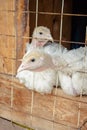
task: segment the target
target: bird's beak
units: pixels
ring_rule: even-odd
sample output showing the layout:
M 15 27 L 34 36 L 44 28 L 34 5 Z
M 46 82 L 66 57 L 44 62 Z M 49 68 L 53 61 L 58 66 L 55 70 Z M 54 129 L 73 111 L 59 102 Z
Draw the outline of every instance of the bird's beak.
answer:
M 22 63 L 19 67 L 17 71 L 18 72 L 20 72 L 24 70 L 28 70 L 29 66 L 27 63 Z
M 49 41 L 53 42 L 53 37 L 52 39 L 51 35 L 49 35 L 48 38 Z

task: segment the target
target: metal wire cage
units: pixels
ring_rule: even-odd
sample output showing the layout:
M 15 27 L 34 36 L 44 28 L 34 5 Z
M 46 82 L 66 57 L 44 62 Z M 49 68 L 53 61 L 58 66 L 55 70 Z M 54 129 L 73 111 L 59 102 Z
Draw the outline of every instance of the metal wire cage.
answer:
M 30 127 L 40 130 L 74 130 L 79 129 L 86 130 L 87 128 L 86 124 L 87 118 L 87 97 L 81 95 L 78 97 L 73 97 L 66 95 L 59 89 L 55 89 L 53 95 L 41 95 L 33 91 L 28 90 L 15 79 L 16 71 L 20 63 L 19 60 L 24 55 L 25 51 L 26 42 L 30 42 L 32 37 L 32 33 L 34 28 L 41 25 L 49 27 L 52 33 L 54 40 L 62 44 L 69 49 L 74 48 L 81 45 L 85 46 L 87 42 L 86 23 L 84 23 L 84 18 L 86 22 L 87 16 L 87 10 L 80 12 L 75 12 L 76 3 L 71 0 L 47 0 L 49 1 L 43 0 L 4 0 L 2 1 L 0 0 L 0 56 L 0 117 L 2 117 L 12 121 L 13 122 L 19 122 L 20 124 L 24 124 Z M 75 34 L 80 28 L 83 29 L 83 37 L 81 40 L 79 34 Z M 80 20 L 82 20 L 81 26 L 77 26 Z M 78 35 L 79 38 L 75 40 Z M 78 4 L 82 4 L 78 2 Z

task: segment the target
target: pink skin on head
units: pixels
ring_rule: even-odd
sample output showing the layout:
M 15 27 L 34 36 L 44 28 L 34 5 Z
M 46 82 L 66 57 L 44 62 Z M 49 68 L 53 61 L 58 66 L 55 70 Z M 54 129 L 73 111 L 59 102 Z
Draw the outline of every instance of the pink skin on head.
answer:
M 20 72 L 28 69 L 28 65 L 23 63 L 19 66 L 19 67 L 17 71 L 18 72 Z
M 42 42 L 40 41 L 36 43 L 36 46 L 44 46 L 45 44 L 45 42 Z
M 33 64 L 34 60 L 31 64 L 29 60 L 29 63 L 28 61 L 23 63 L 19 66 L 18 71 L 19 72 L 26 70 L 32 71 L 35 72 L 39 72 L 44 71 L 50 68 L 54 69 L 54 65 L 55 64 L 51 63 L 51 61 L 47 59 L 48 63 L 47 64 L 44 60 L 45 64 L 43 64 L 41 59 L 37 61 L 39 62 L 35 63 L 37 64 Z
M 26 70 L 32 71 L 35 72 L 40 72 L 45 70 L 49 68 L 50 67 L 45 66 L 41 66 L 36 68 L 32 68 L 28 66 L 28 64 L 23 63 L 19 66 L 18 71 L 19 72 Z
M 39 41 L 35 38 L 33 38 L 32 43 L 35 47 L 41 47 L 45 45 L 46 43 L 46 41 Z
M 18 73 L 19 72 L 26 70 L 38 72 L 43 71 L 49 68 L 49 65 L 48 67 L 46 63 L 45 66 L 43 63 L 41 66 L 41 63 L 43 59 L 42 59 L 38 60 L 38 61 L 36 65 L 34 64 L 33 63 L 35 61 L 32 61 L 32 63 L 29 62 L 31 61 L 22 62 L 18 69 Z M 33 60 L 35 59 L 31 59 Z

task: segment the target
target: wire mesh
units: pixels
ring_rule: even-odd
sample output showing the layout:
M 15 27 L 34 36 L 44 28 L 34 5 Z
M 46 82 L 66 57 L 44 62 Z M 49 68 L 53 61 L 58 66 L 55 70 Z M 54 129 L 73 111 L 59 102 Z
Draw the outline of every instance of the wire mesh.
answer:
M 33 10 L 29 9 L 29 6 L 31 1 L 28 1 L 27 10 L 23 11 L 20 12 L 23 14 L 29 14 L 30 16 L 31 21 L 33 20 L 34 22 L 34 23 L 33 27 L 31 27 L 32 25 L 33 24 L 29 24 L 30 28 L 36 27 L 40 24 L 42 24 L 38 21 L 40 21 L 40 16 L 44 17 L 46 15 L 51 17 L 55 16 L 55 17 L 59 16 L 60 18 L 60 22 L 58 24 L 60 25 L 59 30 L 59 35 L 57 39 L 54 39 L 54 41 L 56 41 L 60 43 L 60 44 L 65 43 L 70 44 L 68 45 L 73 44 L 77 44 L 84 45 L 87 43 L 83 41 L 84 42 L 78 41 L 73 41 L 69 39 L 70 40 L 66 39 L 63 39 L 63 31 L 64 17 L 68 17 L 66 16 L 73 17 L 87 17 L 87 14 L 75 14 L 71 12 L 72 13 L 68 13 L 64 12 L 65 2 L 65 0 L 62 0 L 61 2 L 60 11 L 58 12 L 52 12 L 48 10 L 49 11 L 40 11 L 39 0 L 36 0 L 35 10 Z M 16 23 L 17 11 L 16 9 L 10 9 L 6 6 L 5 10 L 4 8 L 0 9 L 0 14 L 1 12 L 4 13 L 5 11 L 5 16 L 6 14 L 4 21 L 4 25 L 8 25 L 7 24 L 9 20 L 8 14 L 11 13 L 12 13 L 12 14 L 14 18 L 15 24 L 14 22 L 15 30 L 12 31 L 16 33 L 10 34 L 11 33 L 0 32 L 0 36 L 6 36 L 7 38 L 7 43 L 9 42 L 8 39 L 8 37 L 14 37 L 16 42 L 16 49 L 17 47 L 17 39 L 19 38 L 23 39 L 27 39 L 31 40 L 32 38 L 31 34 L 28 38 L 28 36 L 17 35 L 17 27 Z M 34 104 L 34 91 L 32 91 L 31 109 L 31 123 L 32 121 L 33 108 Z M 56 99 L 56 95 L 55 97 L 53 107 L 53 123 L 52 130 L 54 130 L 54 123 L 55 115 Z M 79 103 L 78 108 L 78 116 L 77 127 L 79 127 L 80 123 L 80 113 L 81 103 Z M 11 108 L 13 108 L 13 86 L 12 84 L 11 93 Z M 14 74 L 13 72 L 12 77 L 12 82 L 14 82 L 13 76 Z M 80 100 L 82 97 L 82 91 L 81 89 Z M 13 1 L 14 8 L 16 5 L 16 0 L 15 1 L 15 4 Z M 12 63 L 12 71 L 14 71 L 14 67 Z M 31 18 L 34 14 L 34 17 L 32 17 L 36 19 L 33 19 Z M 86 53 L 86 49 L 84 49 L 84 53 Z M 84 76 L 83 78 L 83 86 L 84 84 Z M 16 53 L 19 53 L 16 51 L 19 51 L 15 49 Z M 8 27 L 8 32 L 10 32 L 9 28 Z M 87 35 L 86 36 L 86 42 L 87 40 Z M 85 56 L 84 58 L 84 63 L 85 61 Z M 31 31 L 30 34 L 33 32 L 30 30 Z M 34 82 L 33 80 L 33 84 L 34 86 Z M 58 91 L 54 92 L 57 93 L 57 92 Z M 21 45 L 20 48 L 21 50 Z M 17 55 L 16 58 L 17 60 Z M 70 130 L 70 125 L 69 128 Z M 85 33 L 87 34 L 87 32 Z M 49 22 L 50 24 L 50 21 Z M 34 76 L 35 78 L 35 75 Z M 58 78 L 57 79 L 58 81 Z M 56 87 L 57 89 L 57 86 Z M 32 127 L 32 124 L 31 125 Z

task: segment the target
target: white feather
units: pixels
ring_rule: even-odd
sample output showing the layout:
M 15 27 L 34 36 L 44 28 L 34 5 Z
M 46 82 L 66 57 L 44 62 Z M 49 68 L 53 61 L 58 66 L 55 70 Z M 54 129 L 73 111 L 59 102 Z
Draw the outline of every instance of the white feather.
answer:
M 51 45 L 44 47 L 44 53 L 46 53 L 50 54 L 50 55 L 55 62 L 52 62 L 56 65 L 55 66 L 59 72 L 58 71 L 59 76 L 59 80 L 61 85 L 61 87 L 65 93 L 71 95 L 76 96 L 82 94 L 82 95 L 86 94 L 87 96 L 87 74 L 85 70 L 87 70 L 87 57 L 86 59 L 87 53 L 86 54 L 87 50 L 87 47 L 79 48 L 80 49 L 75 49 L 68 51 L 68 50 L 64 48 L 64 49 L 59 45 L 56 46 L 54 43 L 53 45 Z M 57 64 L 54 63 L 57 62 Z M 50 65 L 49 68 L 51 67 Z M 81 72 L 78 71 L 83 71 Z M 56 61 L 57 60 L 59 61 Z M 56 80 L 56 77 L 55 78 Z
M 71 95 L 76 96 L 82 94 L 82 95 L 86 94 L 87 96 L 87 47 L 82 47 L 78 49 L 74 49 L 68 52 L 64 55 L 62 55 L 62 56 L 67 63 L 69 65 L 66 67 L 61 69 L 61 71 L 59 73 L 59 80 L 62 88 L 65 93 Z M 80 72 L 81 71 L 83 72 Z
M 56 78 L 56 73 L 53 72 L 55 71 L 51 69 L 47 69 L 49 70 L 46 70 L 42 72 L 35 72 L 27 71 L 27 70 L 19 72 L 16 77 L 20 80 L 20 82 L 24 84 L 28 89 L 34 90 L 41 93 L 51 93 L 52 90 L 54 85 L 55 85 L 56 81 L 55 76 Z
M 27 87 L 28 89 L 34 90 L 41 93 L 51 93 L 52 90 L 54 85 L 56 85 L 56 71 L 52 69 L 48 69 L 42 72 L 32 72 L 28 70 L 25 70 L 17 73 L 17 76 L 16 77 L 20 80 L 21 83 L 23 83 L 25 85 L 25 87 Z M 33 31 L 35 32 L 35 34 L 33 33 L 33 38 L 36 38 L 36 37 L 39 38 L 39 41 L 38 41 L 38 39 L 32 39 L 32 43 L 31 44 L 27 44 L 27 46 L 26 46 L 26 51 L 28 52 L 26 53 L 27 56 L 27 53 L 30 53 L 32 49 L 33 50 L 36 47 L 35 44 L 37 44 L 37 42 L 39 42 L 39 41 L 42 42 L 44 41 L 44 37 L 41 36 L 41 39 L 40 39 L 40 35 L 37 29 Z M 43 27 L 38 28 L 40 32 L 43 30 L 43 33 L 45 35 L 45 42 L 49 43 L 47 41 L 47 37 L 48 37 L 48 40 L 53 40 L 51 35 L 49 29 Z M 45 48 L 46 49 L 46 47 L 40 47 L 38 46 L 39 49 L 41 50 L 42 49 L 43 50 L 43 48 Z M 47 46 L 47 48 L 51 49 L 50 47 Z M 47 29 L 47 33 L 46 33 L 46 29 Z M 43 40 L 43 41 L 40 41 L 40 40 Z M 45 31 L 45 34 L 44 31 Z M 41 29 L 41 28 L 43 28 Z M 50 52 L 50 50 L 49 51 Z M 44 30 L 45 29 L 45 30 Z M 36 41 L 35 41 L 36 40 Z

